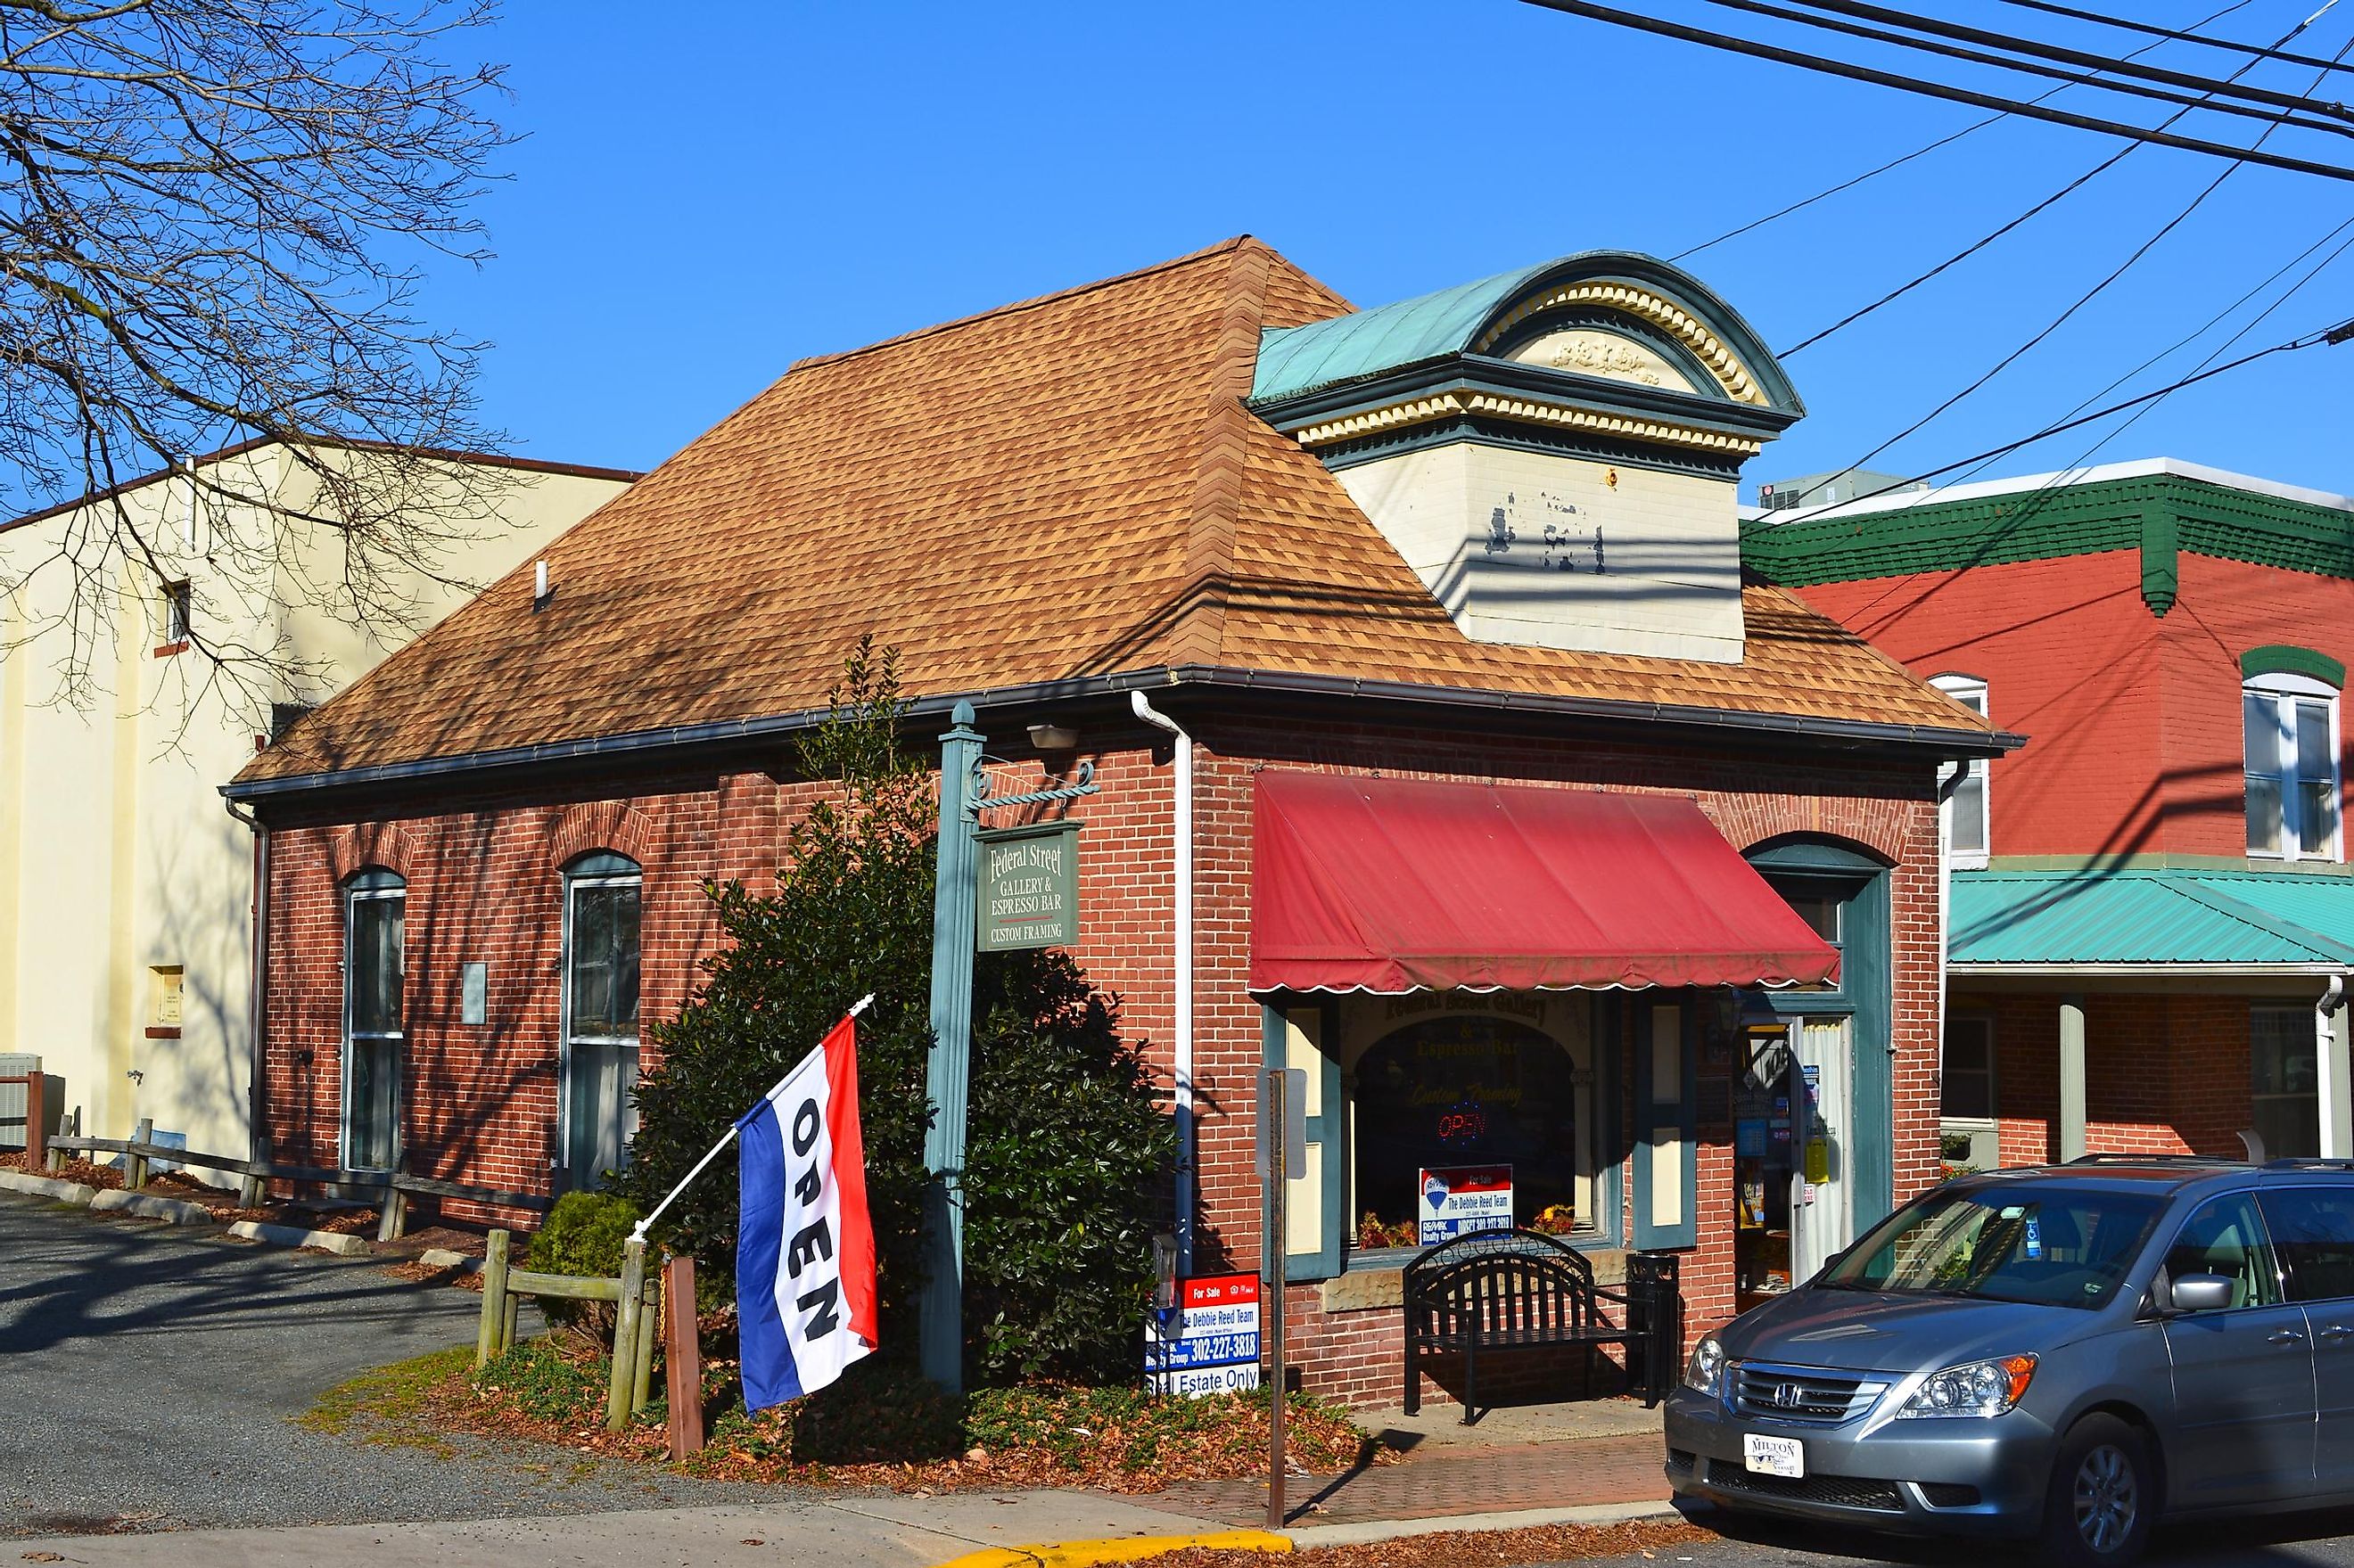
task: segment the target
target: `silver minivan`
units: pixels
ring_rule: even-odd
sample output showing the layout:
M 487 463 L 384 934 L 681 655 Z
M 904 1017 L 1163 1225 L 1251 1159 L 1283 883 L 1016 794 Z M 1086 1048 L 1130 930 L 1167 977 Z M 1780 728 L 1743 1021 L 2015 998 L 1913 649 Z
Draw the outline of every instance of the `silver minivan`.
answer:
M 2100 1159 L 1960 1178 L 1933 1190 L 1885 1219 L 1807 1282 L 1700 1340 L 1664 1415 L 1668 1475 L 1675 1492 L 1726 1507 L 1899 1530 L 2036 1538 L 2055 1563 L 2117 1566 L 2137 1558 L 2158 1519 L 2354 1503 L 2354 1164 L 2285 1160 L 2258 1167 L 2211 1160 Z

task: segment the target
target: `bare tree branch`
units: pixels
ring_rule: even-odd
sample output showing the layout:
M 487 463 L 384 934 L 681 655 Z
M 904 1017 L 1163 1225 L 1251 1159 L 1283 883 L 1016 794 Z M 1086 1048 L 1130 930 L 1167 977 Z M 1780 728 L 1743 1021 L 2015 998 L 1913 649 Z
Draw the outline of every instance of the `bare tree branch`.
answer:
M 80 503 L 37 542 L 0 558 L 0 599 L 21 607 L 0 656 L 45 645 L 64 696 L 87 694 L 117 624 L 149 603 L 175 568 L 161 511 L 121 495 L 125 480 L 255 441 L 278 444 L 302 482 L 264 483 L 235 461 L 185 469 L 191 501 L 215 515 L 259 513 L 270 526 L 223 531 L 208 544 L 201 597 L 308 596 L 307 603 L 387 640 L 414 628 L 420 584 L 444 584 L 449 549 L 487 527 L 485 483 L 448 452 L 496 450 L 497 436 L 479 427 L 473 387 L 481 344 L 420 320 L 414 301 L 423 265 L 435 256 L 485 259 L 472 207 L 506 138 L 486 108 L 500 90 L 499 67 L 445 63 L 443 52 L 493 19 L 491 0 L 0 0 L 0 517 Z M 243 637 L 227 615 L 191 629 L 203 682 L 263 712 L 313 674 L 278 639 Z M 64 577 L 36 616 L 22 612 L 34 577 Z

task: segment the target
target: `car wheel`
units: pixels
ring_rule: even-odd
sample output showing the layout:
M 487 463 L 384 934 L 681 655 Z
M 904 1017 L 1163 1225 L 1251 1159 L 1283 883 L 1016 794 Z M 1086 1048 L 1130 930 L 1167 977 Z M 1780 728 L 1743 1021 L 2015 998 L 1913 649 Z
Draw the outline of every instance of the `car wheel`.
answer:
M 2140 1430 L 2111 1415 L 2093 1414 L 2081 1421 L 2067 1433 L 2060 1445 L 2046 1507 L 2041 1539 L 2044 1558 L 2058 1568 L 2123 1568 L 2141 1556 L 2159 1502 L 2149 1442 Z

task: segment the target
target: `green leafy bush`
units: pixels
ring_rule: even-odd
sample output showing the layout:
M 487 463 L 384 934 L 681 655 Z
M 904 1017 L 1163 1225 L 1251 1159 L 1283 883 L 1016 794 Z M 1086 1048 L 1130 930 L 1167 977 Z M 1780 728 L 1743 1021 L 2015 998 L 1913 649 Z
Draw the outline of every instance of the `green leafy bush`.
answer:
M 582 1277 L 618 1278 L 623 1266 L 623 1246 L 642 1213 L 634 1201 L 620 1192 L 574 1192 L 560 1197 L 529 1245 L 525 1266 L 533 1271 Z M 549 1320 L 601 1334 L 610 1332 L 614 1310 L 609 1304 L 544 1298 L 539 1305 Z
M 623 1189 L 649 1202 L 658 1198 L 866 991 L 876 999 L 859 1022 L 859 1075 L 869 1203 L 875 1229 L 884 1354 L 913 1354 L 920 1247 L 937 801 L 928 770 L 897 749 L 904 710 L 893 655 L 863 641 L 847 662 L 829 718 L 803 747 L 803 767 L 834 786 L 791 830 L 773 896 L 730 884 L 712 889 L 726 941 L 678 1019 L 649 1029 L 663 1059 L 638 1085 L 640 1125 Z M 1134 1348 L 1151 1285 L 1150 1234 L 1175 1150 L 1173 1129 L 1133 1048 L 1119 1036 L 1117 1000 L 1095 990 L 1065 953 L 1040 951 L 978 956 L 965 1192 L 967 1358 L 980 1378 L 1134 1376 Z M 664 1215 L 664 1238 L 717 1277 L 733 1278 L 737 1198 L 732 1163 L 723 1159 Z

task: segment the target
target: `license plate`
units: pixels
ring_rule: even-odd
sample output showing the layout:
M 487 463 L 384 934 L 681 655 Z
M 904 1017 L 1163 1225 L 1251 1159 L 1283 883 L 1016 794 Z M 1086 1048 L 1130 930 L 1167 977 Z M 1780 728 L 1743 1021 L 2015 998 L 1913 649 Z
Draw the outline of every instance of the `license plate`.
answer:
M 1803 1478 L 1805 1473 L 1802 1442 L 1794 1439 L 1744 1434 L 1744 1461 L 1747 1471 L 1794 1479 Z

